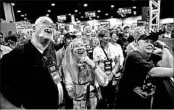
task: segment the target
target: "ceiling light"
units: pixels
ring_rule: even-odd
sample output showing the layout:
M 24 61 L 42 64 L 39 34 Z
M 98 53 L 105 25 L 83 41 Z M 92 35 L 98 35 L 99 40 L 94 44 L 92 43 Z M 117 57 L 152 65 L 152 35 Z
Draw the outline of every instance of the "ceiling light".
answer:
M 55 6 L 55 3 L 52 3 L 51 6 Z
M 24 17 L 23 13 L 21 16 L 22 17 Z
M 47 10 L 48 13 L 52 12 L 50 11 L 52 10 Z
M 77 23 L 80 23 L 80 20 L 78 20 Z
M 21 13 L 21 10 L 17 10 L 17 13 Z
M 111 8 L 114 8 L 114 5 L 111 5 Z
M 78 12 L 78 10 L 75 10 L 75 12 Z
M 23 14 L 26 16 L 27 16 L 27 14 Z
M 133 14 L 136 15 L 137 14 L 136 11 L 133 11 Z
M 46 16 L 49 16 L 49 14 L 46 14 Z
M 133 6 L 133 9 L 136 9 L 136 6 Z
M 86 3 L 85 2 L 84 7 L 87 7 L 89 5 Z
M 108 16 L 108 13 L 104 14 L 107 16 Z
M 11 3 L 12 6 L 15 6 L 15 3 Z
M 25 17 L 24 19 L 26 20 L 28 18 Z
M 70 16 L 71 16 L 71 13 L 67 14 Z
M 96 11 L 99 13 L 102 11 L 100 10 Z

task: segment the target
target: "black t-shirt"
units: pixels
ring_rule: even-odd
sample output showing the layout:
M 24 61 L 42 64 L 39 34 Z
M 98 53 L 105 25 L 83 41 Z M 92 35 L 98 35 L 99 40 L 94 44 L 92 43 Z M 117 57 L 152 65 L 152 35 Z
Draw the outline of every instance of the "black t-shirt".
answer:
M 125 60 L 125 64 L 123 70 L 123 75 L 122 79 L 120 83 L 121 89 L 123 89 L 123 93 L 125 91 L 133 91 L 134 88 L 143 84 L 143 82 L 148 74 L 148 73 L 157 63 L 161 58 L 160 56 L 153 54 L 151 56 L 148 60 L 143 57 L 138 51 L 134 51 L 129 54 L 128 55 Z
M 48 70 L 48 69 L 43 60 L 43 57 L 48 55 L 52 57 L 53 58 L 55 57 L 53 52 L 54 52 L 51 47 L 47 49 L 44 53 L 45 55 L 41 54 L 33 45 L 31 42 L 29 42 L 25 44 L 18 47 L 13 50 L 8 54 L 4 55 L 0 61 L 1 87 L 1 92 L 5 97 L 8 100 L 13 104 L 18 107 L 24 106 L 24 108 L 31 109 L 54 109 L 58 108 L 58 90 L 57 86 L 54 82 Z

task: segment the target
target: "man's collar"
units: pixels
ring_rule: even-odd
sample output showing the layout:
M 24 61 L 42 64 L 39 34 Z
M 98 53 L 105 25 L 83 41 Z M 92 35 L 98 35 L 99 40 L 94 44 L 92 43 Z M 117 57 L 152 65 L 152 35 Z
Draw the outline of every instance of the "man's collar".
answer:
M 42 54 L 43 54 L 46 49 L 47 48 L 49 44 L 44 48 L 40 45 L 42 44 L 37 43 L 36 40 L 37 39 L 32 39 L 31 42 L 38 51 Z
M 32 40 L 31 42 L 36 49 L 42 54 L 43 54 L 44 50 L 40 49 L 36 44 L 36 42 L 35 44 Z

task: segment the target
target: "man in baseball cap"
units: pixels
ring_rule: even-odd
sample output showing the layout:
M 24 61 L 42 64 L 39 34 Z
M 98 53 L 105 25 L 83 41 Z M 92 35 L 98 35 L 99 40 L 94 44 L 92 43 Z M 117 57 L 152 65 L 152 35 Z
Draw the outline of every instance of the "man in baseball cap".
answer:
M 149 40 L 147 39 L 154 41 L 152 42 L 156 42 L 158 39 L 158 35 L 154 34 L 146 35 L 147 34 L 144 34 L 140 35 L 140 36 L 137 40 L 137 41 L 142 40 Z
M 150 98 L 153 97 L 156 91 L 156 88 L 158 88 L 162 85 L 156 85 L 156 81 L 155 84 L 153 78 L 158 77 L 160 81 L 164 77 L 172 77 L 174 76 L 173 69 L 172 67 L 161 66 L 161 64 L 166 63 L 169 65 L 173 65 L 173 56 L 164 42 L 158 41 L 158 35 L 156 34 L 151 34 L 149 35 L 140 35 L 140 36 L 137 41 L 137 50 L 129 53 L 125 59 L 125 65 L 123 69 L 123 74 L 122 78 L 120 82 L 120 101 L 119 108 L 130 109 L 148 109 L 150 108 L 150 104 L 152 104 Z M 158 43 L 159 47 L 161 47 L 162 52 L 161 56 L 154 54 L 153 55 L 154 47 L 154 43 Z M 168 59 L 167 61 L 164 59 Z M 162 94 L 165 95 L 166 97 L 166 94 Z

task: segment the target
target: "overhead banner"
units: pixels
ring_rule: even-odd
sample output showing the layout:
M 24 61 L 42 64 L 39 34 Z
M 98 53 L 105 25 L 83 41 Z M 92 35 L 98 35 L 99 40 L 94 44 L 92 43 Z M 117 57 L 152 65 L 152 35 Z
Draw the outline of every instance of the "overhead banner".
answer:
M 137 20 L 137 26 L 145 26 L 146 25 L 146 21 L 141 20 Z
M 128 15 L 132 14 L 132 9 L 128 7 L 126 8 L 118 8 L 117 12 L 120 16 L 125 17 Z
M 89 12 L 85 12 L 85 17 L 88 18 L 96 17 L 96 15 L 95 11 L 87 11 Z
M 100 21 L 100 25 L 105 28 L 109 28 L 110 26 L 110 21 Z
M 67 19 L 66 15 L 60 15 L 58 16 L 57 17 L 57 21 L 61 23 L 62 22 L 66 20 L 67 20 Z

